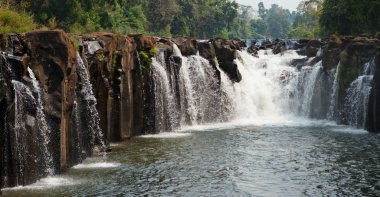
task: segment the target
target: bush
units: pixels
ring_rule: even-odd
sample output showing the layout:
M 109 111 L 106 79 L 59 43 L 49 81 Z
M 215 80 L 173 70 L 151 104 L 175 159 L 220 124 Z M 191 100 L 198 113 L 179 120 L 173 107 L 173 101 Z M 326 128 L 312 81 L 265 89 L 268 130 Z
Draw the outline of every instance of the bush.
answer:
M 314 37 L 313 32 L 309 30 L 304 26 L 298 26 L 298 27 L 293 29 L 289 32 L 288 37 L 294 39 L 312 39 Z
M 7 9 L 0 8 L 0 33 L 19 33 L 31 31 L 37 28 L 37 26 L 34 22 L 32 16 L 26 13 L 18 13 L 11 10 Z

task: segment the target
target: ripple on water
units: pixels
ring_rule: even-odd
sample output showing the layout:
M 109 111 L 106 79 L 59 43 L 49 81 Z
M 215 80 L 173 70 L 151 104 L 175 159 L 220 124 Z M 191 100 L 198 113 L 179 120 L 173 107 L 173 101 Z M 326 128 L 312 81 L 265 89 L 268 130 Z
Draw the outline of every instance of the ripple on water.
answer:
M 331 130 L 334 132 L 346 133 L 353 134 L 368 134 L 368 131 L 364 130 L 365 129 L 360 129 L 349 127 L 344 127 L 342 126 L 341 128 L 336 128 Z
M 81 183 L 80 182 L 80 181 L 76 179 L 71 178 L 66 176 L 52 176 L 50 177 L 44 178 L 31 185 L 25 186 L 21 186 L 10 188 L 6 188 L 2 190 L 5 191 L 24 190 L 41 190 L 58 187 L 67 186 L 73 186 Z
M 155 134 L 145 135 L 138 137 L 141 138 L 178 138 L 187 137 L 191 136 L 191 133 L 187 133 L 171 132 L 162 132 L 164 133 Z
M 115 168 L 120 166 L 121 165 L 120 163 L 112 162 L 99 162 L 95 163 L 85 163 L 79 164 L 73 167 L 73 169 L 94 169 L 111 168 Z

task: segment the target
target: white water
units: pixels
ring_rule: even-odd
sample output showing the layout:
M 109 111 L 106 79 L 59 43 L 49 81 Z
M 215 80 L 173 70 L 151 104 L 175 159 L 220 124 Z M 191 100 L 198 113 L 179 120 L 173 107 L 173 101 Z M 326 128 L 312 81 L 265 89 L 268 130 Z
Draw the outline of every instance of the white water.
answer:
M 20 175 L 16 179 L 17 185 L 22 184 L 21 180 L 24 174 L 26 161 L 25 162 L 24 153 L 26 150 L 25 144 L 26 140 L 25 136 L 26 132 L 26 123 L 30 125 L 30 126 L 34 126 L 36 120 L 29 116 L 29 121 L 24 121 L 24 119 L 28 118 L 26 115 L 25 103 L 26 104 L 28 98 L 33 100 L 35 100 L 32 93 L 27 86 L 18 81 L 12 80 L 13 85 L 15 93 L 15 115 L 14 136 L 14 140 L 16 149 L 14 154 L 17 155 L 17 160 L 15 166 Z
M 82 58 L 80 56 L 78 52 L 77 54 L 77 67 L 78 75 L 80 78 L 81 84 L 82 86 L 80 91 L 81 95 L 82 96 L 83 96 L 86 104 L 86 108 L 89 110 L 90 114 L 88 114 L 89 118 L 89 122 L 87 123 L 82 123 L 87 125 L 90 130 L 91 135 L 91 139 L 90 143 L 91 145 L 95 145 L 95 140 L 98 139 L 103 149 L 105 145 L 105 144 L 102 131 L 99 124 L 100 120 L 98 112 L 96 108 L 97 102 L 92 89 L 92 83 L 91 85 L 89 74 L 87 69 L 83 62 Z M 78 103 L 77 100 L 76 103 Z
M 121 165 L 120 163 L 116 163 L 112 162 L 113 163 L 103 162 L 99 162 L 95 163 L 85 163 L 79 164 L 71 168 L 76 169 L 98 169 L 111 168 L 115 168 L 120 166 Z
M 144 135 L 139 137 L 144 138 L 179 138 L 188 137 L 192 135 L 191 133 L 187 133 L 173 132 L 162 132 L 162 133 L 150 135 Z
M 10 188 L 6 188 L 2 190 L 5 191 L 24 190 L 41 190 L 53 188 L 58 187 L 67 186 L 71 186 L 76 185 L 80 183 L 80 181 L 76 179 L 68 177 L 69 176 L 50 176 L 40 180 L 33 184 L 26 186 L 21 186 Z
M 333 89 L 332 93 L 330 97 L 330 103 L 328 115 L 328 119 L 330 120 L 334 120 L 336 119 L 336 115 L 338 99 L 339 83 L 338 79 L 338 75 L 340 70 L 341 64 L 339 63 L 337 67 L 335 72 L 333 85 Z
M 152 65 L 153 77 L 155 82 L 154 86 L 155 94 L 155 111 L 156 115 L 155 118 L 155 129 L 159 131 L 170 131 L 173 129 L 173 125 L 175 125 L 175 119 L 177 118 L 176 114 L 177 108 L 176 103 L 174 99 L 174 93 L 172 88 L 171 88 L 168 75 L 169 73 L 163 66 L 164 64 L 159 62 L 155 59 L 153 59 Z
M 231 82 L 226 74 L 217 67 L 221 74 L 221 85 L 219 89 L 215 69 L 204 58 L 197 56 L 183 57 L 178 47 L 174 44 L 174 55 L 182 58 L 182 64 L 179 71 L 179 87 L 180 102 L 178 106 L 169 103 L 175 103 L 175 93 L 169 79 L 169 75 L 162 57 L 153 61 L 153 75 L 155 83 L 156 103 L 156 124 L 161 132 L 176 129 L 174 126 L 169 128 L 160 126 L 169 120 L 173 122 L 178 121 L 181 128 L 192 128 L 198 125 L 206 125 L 228 121 L 229 123 L 263 125 L 291 125 L 298 121 L 306 121 L 296 117 L 309 117 L 315 87 L 322 71 L 321 63 L 303 68 L 299 71 L 294 67 L 290 66 L 290 62 L 294 59 L 304 58 L 293 51 L 288 51 L 283 55 L 275 55 L 270 51 L 259 51 L 259 58 L 253 57 L 245 51 L 238 51 L 238 57 L 235 61 L 242 76 L 242 81 L 238 83 Z M 169 113 L 178 107 L 181 114 Z
M 306 58 L 289 49 L 283 54 L 274 55 L 270 50 L 259 51 L 259 57 L 254 57 L 245 51 L 238 51 L 238 57 L 235 61 L 242 76 L 242 81 L 238 83 L 232 82 L 222 70 L 217 67 L 221 74 L 220 90 L 214 69 L 208 61 L 198 55 L 187 57 L 182 56 L 178 47 L 174 44 L 174 55 L 181 57 L 182 63 L 179 73 L 179 105 L 170 105 L 171 102 L 175 103 L 176 97 L 168 72 L 164 61 L 154 61 L 153 67 L 155 75 L 155 82 L 161 86 L 160 90 L 156 90 L 156 97 L 160 99 L 158 114 L 157 120 L 169 120 L 173 122 L 179 121 L 179 128 L 175 126 L 168 129 L 158 129 L 162 131 L 180 130 L 198 128 L 218 127 L 225 122 L 232 125 L 282 126 L 301 125 L 307 126 L 311 124 L 309 118 L 336 120 L 339 83 L 337 77 L 339 65 L 334 76 L 332 71 L 324 71 L 321 60 L 314 65 L 306 65 L 297 68 L 290 65 L 292 60 Z M 356 111 L 350 116 L 349 125 L 356 125 L 360 123 L 359 127 L 363 128 L 366 117 L 370 84 L 372 78 L 368 76 L 373 69 L 373 64 L 368 64 L 364 70 L 364 76 L 357 78 L 348 90 L 349 110 Z M 171 109 L 178 109 L 181 114 L 168 113 Z M 322 50 L 317 54 L 322 56 Z M 306 62 L 310 64 L 311 58 Z
M 345 98 L 344 109 L 347 113 L 348 117 L 348 124 L 355 127 L 360 128 L 364 128 L 367 117 L 368 111 L 368 106 L 370 93 L 372 88 L 371 83 L 373 79 L 373 68 L 375 64 L 374 59 L 365 64 L 361 75 L 357 79 L 352 82 L 346 92 L 348 94 Z
M 152 61 L 152 76 L 154 81 L 155 95 L 155 108 L 156 132 L 172 131 L 179 126 L 188 125 L 194 125 L 201 124 L 218 119 L 222 115 L 215 112 L 220 111 L 220 107 L 215 99 L 219 97 L 220 92 L 218 88 L 216 76 L 214 68 L 210 65 L 208 61 L 198 55 L 187 57 L 183 57 L 178 47 L 174 43 L 174 49 L 173 56 L 180 57 L 182 63 L 180 66 L 172 64 L 166 65 L 162 54 Z
M 33 71 L 28 67 L 28 71 L 29 75 L 32 80 L 32 82 L 34 90 L 37 94 L 37 124 L 38 128 L 41 133 L 43 141 L 43 148 L 44 160 L 46 168 L 46 172 L 49 176 L 53 174 L 53 161 L 51 152 L 49 148 L 50 140 L 50 132 L 51 130 L 47 122 L 46 117 L 44 111 L 44 106 L 42 92 L 43 92 L 37 80 Z

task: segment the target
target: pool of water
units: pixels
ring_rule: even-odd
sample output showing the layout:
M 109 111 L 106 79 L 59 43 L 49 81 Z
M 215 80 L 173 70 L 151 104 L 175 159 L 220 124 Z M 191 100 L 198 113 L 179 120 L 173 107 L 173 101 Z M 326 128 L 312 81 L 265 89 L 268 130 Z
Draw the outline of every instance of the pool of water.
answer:
M 62 175 L 45 178 L 30 186 L 13 188 L 3 190 L 3 196 L 142 196 L 324 196 L 380 196 L 380 135 L 370 134 L 364 131 L 322 122 L 308 124 L 256 125 L 245 124 L 241 125 L 225 124 L 186 128 L 176 133 L 166 133 L 135 138 L 118 144 L 112 144 L 113 152 L 106 158 L 100 157 L 88 158 L 84 163 L 74 167 Z

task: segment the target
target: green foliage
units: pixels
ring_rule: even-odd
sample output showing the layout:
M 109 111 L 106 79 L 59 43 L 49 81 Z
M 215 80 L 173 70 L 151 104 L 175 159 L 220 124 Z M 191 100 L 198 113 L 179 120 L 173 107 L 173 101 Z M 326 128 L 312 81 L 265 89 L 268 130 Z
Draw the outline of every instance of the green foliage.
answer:
M 267 29 L 268 25 L 266 21 L 262 19 L 256 19 L 251 21 L 251 26 L 256 35 L 260 35 L 258 36 L 263 37 L 267 34 Z M 256 36 L 253 37 L 257 38 Z
M 112 64 L 113 68 L 116 68 L 117 64 L 117 62 L 118 52 L 116 51 L 114 51 L 112 55 Z
M 274 38 L 286 38 L 290 29 L 291 21 L 291 13 L 287 10 L 282 9 L 282 8 L 275 4 L 273 4 L 271 8 L 268 11 L 267 17 L 268 29 L 268 34 Z
M 33 22 L 33 17 L 27 14 L 22 12 L 20 13 L 7 9 L 0 8 L 0 33 L 20 33 L 24 32 L 31 31 L 37 28 L 37 25 Z
M 344 89 L 348 88 L 352 81 L 354 81 L 360 74 L 361 70 L 360 66 L 355 65 L 354 62 L 357 62 L 357 56 L 354 55 L 350 57 L 347 51 L 342 51 L 340 55 L 341 61 L 341 63 L 343 63 L 339 70 L 338 77 L 339 85 Z
M 149 73 L 151 64 L 152 64 L 152 60 L 150 56 L 147 52 L 143 51 L 140 51 L 139 54 L 140 61 L 139 68 L 143 76 L 145 76 Z
M 327 36 L 332 33 L 338 33 L 342 35 L 350 35 L 364 33 L 375 33 L 380 30 L 380 1 L 376 0 L 360 0 L 356 1 L 350 0 L 345 1 L 339 0 L 325 0 L 323 3 L 323 7 L 321 12 L 320 21 L 321 26 L 323 34 Z
M 144 51 L 139 51 L 139 56 L 140 62 L 139 67 L 138 67 L 141 72 L 142 76 L 146 76 L 149 74 L 151 67 L 152 61 L 152 57 L 153 57 L 159 54 L 159 52 L 158 48 L 154 47 Z
M 76 37 L 72 34 L 68 36 L 70 37 L 69 38 L 73 44 L 77 52 L 78 50 L 79 52 L 79 46 L 80 46 L 78 41 Z
M 6 6 L 14 10 L 23 10 L 33 15 L 36 22 L 51 29 L 60 28 L 68 32 L 80 34 L 100 31 L 117 32 L 122 34 L 143 33 L 152 35 L 169 37 L 175 35 L 188 36 L 205 39 L 221 35 L 226 38 L 249 38 L 253 33 L 250 23 L 253 11 L 251 7 L 237 4 L 234 0 L 162 0 L 158 1 L 148 0 L 70 0 L 65 2 L 53 0 L 8 0 L 5 2 L 0 0 L 0 7 Z
M 154 47 L 152 47 L 149 51 L 149 55 L 153 57 L 157 55 L 158 55 L 159 51 L 158 48 Z
M 294 39 L 311 39 L 315 37 L 313 34 L 313 32 L 308 29 L 304 26 L 299 26 L 293 29 L 289 32 L 288 37 Z
M 269 10 L 265 8 L 263 3 L 261 1 L 258 5 L 258 13 L 261 19 L 255 19 L 251 20 L 251 24 L 250 25 L 253 31 L 253 36 L 256 38 L 263 38 L 267 37 L 278 38 L 287 38 L 294 17 L 294 13 L 292 13 L 288 10 L 281 7 L 274 3 Z

